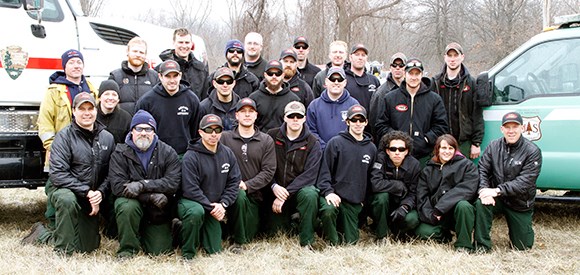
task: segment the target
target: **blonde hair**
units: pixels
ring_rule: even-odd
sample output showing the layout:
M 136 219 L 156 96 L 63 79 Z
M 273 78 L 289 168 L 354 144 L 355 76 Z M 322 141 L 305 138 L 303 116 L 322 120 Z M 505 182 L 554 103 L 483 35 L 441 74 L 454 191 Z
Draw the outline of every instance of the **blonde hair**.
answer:
M 331 51 L 330 49 L 334 46 L 340 46 L 344 48 L 346 54 L 348 51 L 348 46 L 346 42 L 340 40 L 336 40 L 336 41 L 331 42 L 329 46 L 329 52 Z
M 138 36 L 136 36 L 129 41 L 127 45 L 127 47 L 128 51 L 133 45 L 140 44 L 145 46 L 145 52 L 147 52 L 147 44 L 145 40 Z

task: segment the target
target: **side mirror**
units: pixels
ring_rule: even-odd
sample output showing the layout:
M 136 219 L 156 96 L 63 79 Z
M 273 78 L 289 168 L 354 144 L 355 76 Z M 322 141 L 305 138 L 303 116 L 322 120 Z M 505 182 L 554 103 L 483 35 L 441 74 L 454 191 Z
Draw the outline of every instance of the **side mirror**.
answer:
M 34 36 L 38 38 L 45 38 L 46 36 L 46 32 L 44 26 L 40 24 L 32 24 L 31 27 L 31 31 Z
M 519 87 L 509 84 L 504 89 L 505 96 L 506 102 L 518 102 L 524 99 L 524 95 L 525 93 L 523 89 Z
M 476 87 L 475 91 L 477 96 L 477 102 L 479 106 L 484 107 L 490 106 L 492 105 L 493 97 L 493 92 L 491 88 L 491 83 L 489 79 L 489 76 L 487 72 L 482 72 L 477 78 L 476 83 Z
M 41 11 L 44 7 L 44 0 L 21 0 L 23 6 L 26 11 L 31 12 Z
M 41 25 L 42 17 L 42 11 L 44 7 L 44 0 L 21 0 L 22 3 L 24 8 L 28 13 L 35 14 L 37 19 L 38 19 L 38 24 L 32 24 L 31 27 L 31 31 L 34 36 L 38 38 L 44 38 L 46 37 L 46 33 L 45 29 L 43 25 Z

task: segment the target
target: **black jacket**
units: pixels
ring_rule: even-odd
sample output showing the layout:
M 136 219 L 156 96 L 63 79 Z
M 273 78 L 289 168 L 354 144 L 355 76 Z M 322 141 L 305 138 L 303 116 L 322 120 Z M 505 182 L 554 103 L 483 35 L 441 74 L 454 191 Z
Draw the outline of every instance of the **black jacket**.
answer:
M 211 203 L 222 203 L 229 207 L 236 199 L 238 192 L 241 176 L 237 161 L 232 151 L 227 147 L 219 143 L 217 149 L 216 153 L 207 150 L 200 139 L 195 140 L 191 140 L 182 161 L 182 167 L 181 196 L 189 200 L 195 201 L 201 204 L 206 211 L 214 210 Z
M 304 187 L 314 185 L 316 181 L 317 174 L 319 169 L 322 153 L 320 143 L 316 137 L 309 132 L 308 128 L 304 125 L 303 130 L 297 138 L 291 141 L 287 138 L 286 131 L 286 122 L 281 127 L 269 130 L 268 133 L 274 140 L 276 156 L 276 161 L 277 167 L 273 183 L 275 183 L 287 189 L 290 195 L 294 194 Z
M 119 94 L 119 99 L 120 101 L 119 106 L 126 111 L 132 116 L 135 112 L 135 104 L 143 95 L 154 87 L 158 82 L 159 84 L 158 74 L 155 70 L 149 69 L 149 65 L 145 62 L 141 70 L 137 72 L 128 67 L 128 61 L 126 60 L 121 63 L 121 68 L 115 70 L 110 73 L 109 79 L 114 81 L 118 84 L 120 89 Z
M 236 83 L 233 90 L 241 99 L 247 97 L 252 93 L 258 89 L 260 85 L 260 81 L 255 75 L 248 71 L 248 69 L 242 64 L 240 68 L 239 72 L 235 72 L 235 77 Z M 208 78 L 209 94 L 213 93 L 215 89 L 212 84 L 213 77 L 215 72 L 212 72 Z M 225 63 L 222 67 L 227 67 L 229 63 Z
M 397 168 L 386 153 L 387 152 L 379 152 L 377 155 L 376 161 L 371 172 L 371 185 L 373 193 L 387 192 L 394 196 L 396 201 L 400 202 L 399 205 L 406 205 L 409 211 L 416 208 L 416 193 L 418 180 L 421 170 L 421 166 L 418 160 L 409 155 L 405 157 L 401 166 Z M 400 187 L 402 184 L 406 187 L 406 191 Z
M 383 100 L 385 110 L 382 115 L 378 118 L 375 128 L 379 137 L 393 130 L 399 130 L 407 133 L 414 139 L 412 155 L 418 159 L 430 155 L 437 137 L 448 132 L 447 116 L 440 96 L 435 93 L 430 91 L 430 79 L 424 77 L 418 91 L 413 100 L 406 89 L 405 81 L 402 82 L 400 87 L 386 94 Z
M 107 131 L 109 131 L 114 137 L 115 143 L 124 143 L 126 135 L 130 130 L 130 125 L 132 118 L 130 114 L 126 111 L 118 106 L 115 109 L 112 113 L 106 114 L 103 113 L 100 107 L 100 103 L 98 103 L 97 110 L 97 120 L 106 126 Z
M 345 70 L 347 82 L 345 87 L 349 92 L 351 96 L 358 100 L 361 105 L 367 110 L 369 110 L 370 102 L 372 96 L 380 85 L 380 81 L 373 75 L 365 71 L 360 77 L 353 72 L 349 69 Z
M 334 193 L 347 202 L 354 204 L 359 204 L 363 202 L 365 198 L 367 189 L 370 185 L 371 171 L 373 165 L 375 161 L 376 147 L 372 142 L 370 136 L 365 135 L 363 141 L 357 141 L 349 132 L 340 132 L 338 136 L 334 137 L 328 142 L 323 155 L 317 181 L 316 186 L 320 191 L 320 196 L 325 197 L 331 193 Z
M 91 132 L 80 127 L 74 121 L 57 133 L 51 148 L 49 177 L 53 185 L 58 188 L 66 188 L 72 191 L 76 196 L 85 198 L 89 190 L 99 190 L 104 197 L 108 192 L 108 186 L 105 182 L 108 173 L 110 157 L 115 148 L 115 143 L 112 134 L 105 130 L 104 125 L 96 121 L 94 125 L 94 130 Z
M 417 207 L 420 220 L 423 222 L 435 225 L 440 222 L 433 215 L 444 215 L 449 214 L 453 215 L 453 210 L 458 201 L 465 200 L 473 203 L 477 195 L 478 181 L 478 173 L 477 168 L 473 162 L 460 154 L 456 154 L 450 161 L 444 164 L 436 163 L 432 160 L 429 161 L 419 177 L 419 182 L 417 188 Z
M 206 98 L 208 94 L 207 87 L 209 86 L 207 82 L 208 80 L 208 69 L 204 63 L 196 59 L 192 52 L 189 55 L 188 60 L 186 60 L 177 56 L 174 49 L 168 49 L 163 51 L 159 56 L 162 61 L 170 60 L 174 60 L 179 64 L 182 74 L 182 80 L 186 81 L 189 85 L 192 91 L 197 95 L 200 100 L 202 100 Z M 155 70 L 159 71 L 159 66 L 157 66 Z
M 297 68 L 298 72 L 299 72 L 302 79 L 312 88 L 314 80 L 315 77 L 317 73 L 321 71 L 321 69 L 315 65 L 311 64 L 308 60 L 306 60 L 306 64 L 304 68 Z
M 457 78 L 452 81 L 446 78 L 446 65 L 443 66 L 442 72 L 434 77 L 432 83 L 432 90 L 441 96 L 446 109 L 450 133 L 461 143 L 468 141 L 472 144 L 480 145 L 482 141 L 484 133 L 483 109 L 477 102 L 476 86 L 475 88 L 476 81 L 470 74 L 466 67 L 462 63 L 460 73 Z
M 283 122 L 284 109 L 287 104 L 293 101 L 300 101 L 300 98 L 289 90 L 287 83 L 283 83 L 282 90 L 275 94 L 270 93 L 266 88 L 265 82 L 262 82 L 259 89 L 250 95 L 249 97 L 256 102 L 258 117 L 255 123 L 260 129 L 261 131 L 266 132 L 270 129 L 277 128 L 281 126 Z
M 389 73 L 385 82 L 381 85 L 379 87 L 371 97 L 368 112 L 369 118 L 369 122 L 375 143 L 375 144 L 379 144 L 380 140 L 383 137 L 376 134 L 375 124 L 379 117 L 384 113 L 385 107 L 383 103 L 384 101 L 384 96 L 389 92 L 398 88 L 399 87 L 394 79 L 393 80 L 392 74 Z
M 260 83 L 263 79 L 263 74 L 265 70 L 265 68 L 268 62 L 267 62 L 261 55 L 257 61 L 252 63 L 244 61 L 244 64 L 248 70 L 250 72 L 256 76 L 259 79 Z
M 209 96 L 200 103 L 200 109 L 203 114 L 214 114 L 218 116 L 222 119 L 223 128 L 227 131 L 232 129 L 237 123 L 235 115 L 236 109 L 236 105 L 240 99 L 238 95 L 232 92 L 232 99 L 231 103 L 225 104 L 219 101 L 217 94 L 217 92 L 212 92 Z
M 303 103 L 306 108 L 307 108 L 310 103 L 314 98 L 311 87 L 303 80 L 301 79 L 300 78 L 298 73 L 295 75 L 287 82 L 289 90 L 300 98 L 300 102 Z
M 517 211 L 525 211 L 533 209 L 536 193 L 536 181 L 541 171 L 542 159 L 542 155 L 540 149 L 532 142 L 522 137 L 514 144 L 507 144 L 503 137 L 491 142 L 486 148 L 479 162 L 479 188 L 500 188 L 500 194 L 499 199 L 507 206 Z

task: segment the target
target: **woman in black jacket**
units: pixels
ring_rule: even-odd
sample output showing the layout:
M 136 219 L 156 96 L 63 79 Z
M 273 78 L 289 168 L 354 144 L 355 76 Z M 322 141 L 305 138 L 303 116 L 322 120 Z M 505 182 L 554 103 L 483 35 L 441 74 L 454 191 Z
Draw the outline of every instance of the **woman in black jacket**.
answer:
M 417 189 L 417 206 L 421 223 L 415 233 L 422 239 L 433 239 L 441 241 L 449 241 L 451 237 L 451 231 L 455 231 L 457 239 L 454 245 L 457 250 L 465 250 L 469 251 L 473 249 L 471 236 L 474 226 L 475 211 L 472 203 L 475 199 L 478 186 L 478 174 L 477 167 L 468 159 L 460 153 L 456 139 L 448 133 L 439 137 L 436 141 L 433 157 L 427 164 L 420 176 Z

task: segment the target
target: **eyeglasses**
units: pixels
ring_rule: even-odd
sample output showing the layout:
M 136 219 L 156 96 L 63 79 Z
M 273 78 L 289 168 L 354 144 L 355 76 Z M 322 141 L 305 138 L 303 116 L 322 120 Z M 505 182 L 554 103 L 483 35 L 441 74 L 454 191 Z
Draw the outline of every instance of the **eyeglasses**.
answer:
M 234 53 L 243 54 L 243 50 L 241 49 L 233 48 L 231 48 L 227 50 L 228 53 L 232 54 Z
M 398 151 L 400 152 L 404 152 L 408 149 L 405 147 L 388 147 L 388 149 L 390 152 L 394 152 Z
M 208 127 L 202 130 L 202 131 L 208 134 L 210 134 L 214 132 L 217 134 L 218 134 L 222 133 L 223 129 L 220 127 L 212 128 Z
M 297 118 L 300 119 L 304 118 L 304 115 L 296 113 L 292 113 L 294 114 L 290 114 L 286 116 L 289 119 L 293 119 Z
M 225 80 L 223 79 L 219 79 L 215 80 L 217 84 L 222 85 L 225 83 L 225 84 L 230 85 L 234 83 L 234 79 L 228 78 L 230 79 Z
M 282 75 L 283 73 L 284 72 L 278 71 L 274 71 L 276 72 L 271 71 L 267 71 L 266 74 L 271 77 L 275 76 L 278 77 Z
M 397 68 L 401 68 L 405 67 L 405 64 L 404 63 L 400 63 L 396 64 L 398 63 L 394 63 L 389 65 L 394 68 L 395 68 L 399 67 Z
M 298 49 L 302 49 L 305 50 L 309 48 L 309 46 L 307 45 L 295 45 L 294 48 L 300 50 Z
M 153 132 L 154 129 L 151 127 L 142 127 L 138 126 L 133 128 L 135 131 L 140 133 L 144 131 L 147 133 L 149 133 Z
M 348 120 L 352 123 L 360 122 L 361 123 L 365 123 L 367 121 L 366 118 L 352 118 Z
M 410 62 L 405 65 L 408 67 L 422 67 L 422 63 L 417 61 L 413 61 L 415 62 Z
M 345 79 L 339 76 L 337 77 L 332 77 L 332 76 L 328 78 L 329 81 L 335 83 L 333 82 L 339 81 L 337 82 L 342 83 Z

